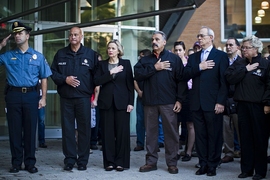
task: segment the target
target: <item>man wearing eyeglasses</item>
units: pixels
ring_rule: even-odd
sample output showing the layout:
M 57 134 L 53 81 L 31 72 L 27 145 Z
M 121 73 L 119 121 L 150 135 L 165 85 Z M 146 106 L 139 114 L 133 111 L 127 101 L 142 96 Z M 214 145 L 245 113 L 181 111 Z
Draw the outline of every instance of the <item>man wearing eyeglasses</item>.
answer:
M 226 53 L 216 49 L 213 47 L 214 35 L 213 30 L 208 27 L 203 26 L 200 30 L 197 39 L 203 49 L 191 55 L 187 64 L 184 70 L 184 80 L 192 79 L 193 83 L 192 89 L 190 91 L 190 107 L 192 114 L 195 130 L 195 141 L 199 160 L 200 168 L 195 174 L 200 175 L 207 174 L 207 176 L 216 176 L 216 169 L 220 162 L 222 146 L 222 128 L 224 107 L 228 93 L 228 89 L 224 74 L 224 73 L 228 66 L 228 61 Z
M 234 143 L 234 130 L 236 130 L 237 140 L 239 140 L 238 122 L 238 118 L 236 112 L 236 104 L 233 99 L 234 92 L 235 86 L 230 84 L 229 88 L 229 92 L 228 97 L 226 101 L 226 105 L 225 112 L 223 118 L 223 138 L 224 142 L 223 144 L 224 148 L 223 150 L 225 154 L 225 155 L 221 160 L 222 163 L 228 163 L 234 161 L 234 152 L 235 148 Z M 228 55 L 229 65 L 231 65 L 236 61 L 240 60 L 241 58 L 238 54 L 238 50 L 240 49 L 240 45 L 239 41 L 235 38 L 231 37 L 229 37 L 225 45 L 227 54 Z

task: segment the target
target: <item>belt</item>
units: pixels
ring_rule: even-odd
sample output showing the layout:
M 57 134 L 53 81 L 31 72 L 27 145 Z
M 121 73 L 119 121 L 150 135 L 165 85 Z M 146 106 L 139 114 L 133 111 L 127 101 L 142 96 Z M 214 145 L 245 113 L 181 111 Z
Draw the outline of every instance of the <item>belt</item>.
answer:
M 11 91 L 16 91 L 20 92 L 25 93 L 33 91 L 36 91 L 36 86 L 30 87 L 18 87 L 10 86 L 9 89 Z

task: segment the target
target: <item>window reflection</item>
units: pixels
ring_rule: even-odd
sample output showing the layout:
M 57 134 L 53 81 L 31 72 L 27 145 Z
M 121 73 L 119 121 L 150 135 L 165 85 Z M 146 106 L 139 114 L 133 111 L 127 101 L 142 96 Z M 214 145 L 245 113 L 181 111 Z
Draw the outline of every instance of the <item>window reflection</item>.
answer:
M 269 8 L 267 9 L 262 9 L 265 8 L 261 6 L 263 1 L 264 0 L 253 0 L 252 3 L 252 28 L 253 32 L 256 32 L 255 36 L 262 38 L 270 38 L 270 30 L 269 32 L 270 26 L 270 12 Z
M 94 21 L 99 20 L 107 19 L 111 18 L 116 17 L 116 5 L 117 1 L 115 0 L 82 0 L 80 10 L 81 8 L 81 21 L 82 23 Z M 113 24 L 117 24 L 115 23 L 110 23 Z
M 225 34 L 225 38 L 232 37 L 241 38 L 245 37 L 246 27 L 245 8 L 245 0 L 225 0 L 224 5 L 224 20 Z

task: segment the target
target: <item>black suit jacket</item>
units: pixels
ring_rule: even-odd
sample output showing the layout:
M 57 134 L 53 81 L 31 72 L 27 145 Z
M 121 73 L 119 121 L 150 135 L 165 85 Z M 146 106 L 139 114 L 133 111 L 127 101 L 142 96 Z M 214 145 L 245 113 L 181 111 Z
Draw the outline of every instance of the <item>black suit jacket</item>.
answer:
M 113 102 L 118 110 L 126 110 L 128 105 L 134 105 L 134 86 L 133 81 L 134 83 L 133 76 L 130 61 L 128 60 L 119 59 L 119 65 L 121 65 L 124 67 L 122 72 L 117 73 L 113 79 L 113 77 L 110 73 L 108 67 L 108 59 L 99 62 L 99 66 L 95 76 L 95 80 L 94 81 L 96 85 L 101 85 L 100 87 L 100 91 L 98 101 L 98 107 L 101 109 L 109 109 L 113 104 Z
M 224 74 L 229 64 L 227 55 L 225 52 L 212 48 L 207 59 L 208 60 L 214 60 L 215 64 L 214 69 L 200 70 L 199 65 L 201 62 L 201 55 L 202 51 L 193 54 L 189 57 L 188 62 L 184 70 L 184 80 L 192 79 L 192 88 L 189 93 L 190 93 L 190 109 L 194 111 L 199 110 L 200 106 L 203 111 L 214 111 L 215 105 L 218 103 L 224 105 L 226 101 L 228 93 L 228 85 L 226 82 Z

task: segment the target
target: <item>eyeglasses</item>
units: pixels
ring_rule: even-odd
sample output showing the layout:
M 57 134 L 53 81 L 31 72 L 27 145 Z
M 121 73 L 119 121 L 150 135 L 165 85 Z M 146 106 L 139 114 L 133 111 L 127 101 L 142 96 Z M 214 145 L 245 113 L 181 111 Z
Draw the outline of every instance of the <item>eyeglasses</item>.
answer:
M 243 46 L 242 45 L 241 50 L 248 50 L 254 48 L 253 46 Z
M 225 47 L 230 46 L 231 47 L 235 45 L 231 44 L 225 44 Z
M 211 35 L 198 34 L 197 37 L 198 39 L 199 37 L 204 38 L 205 36 L 209 36 Z

